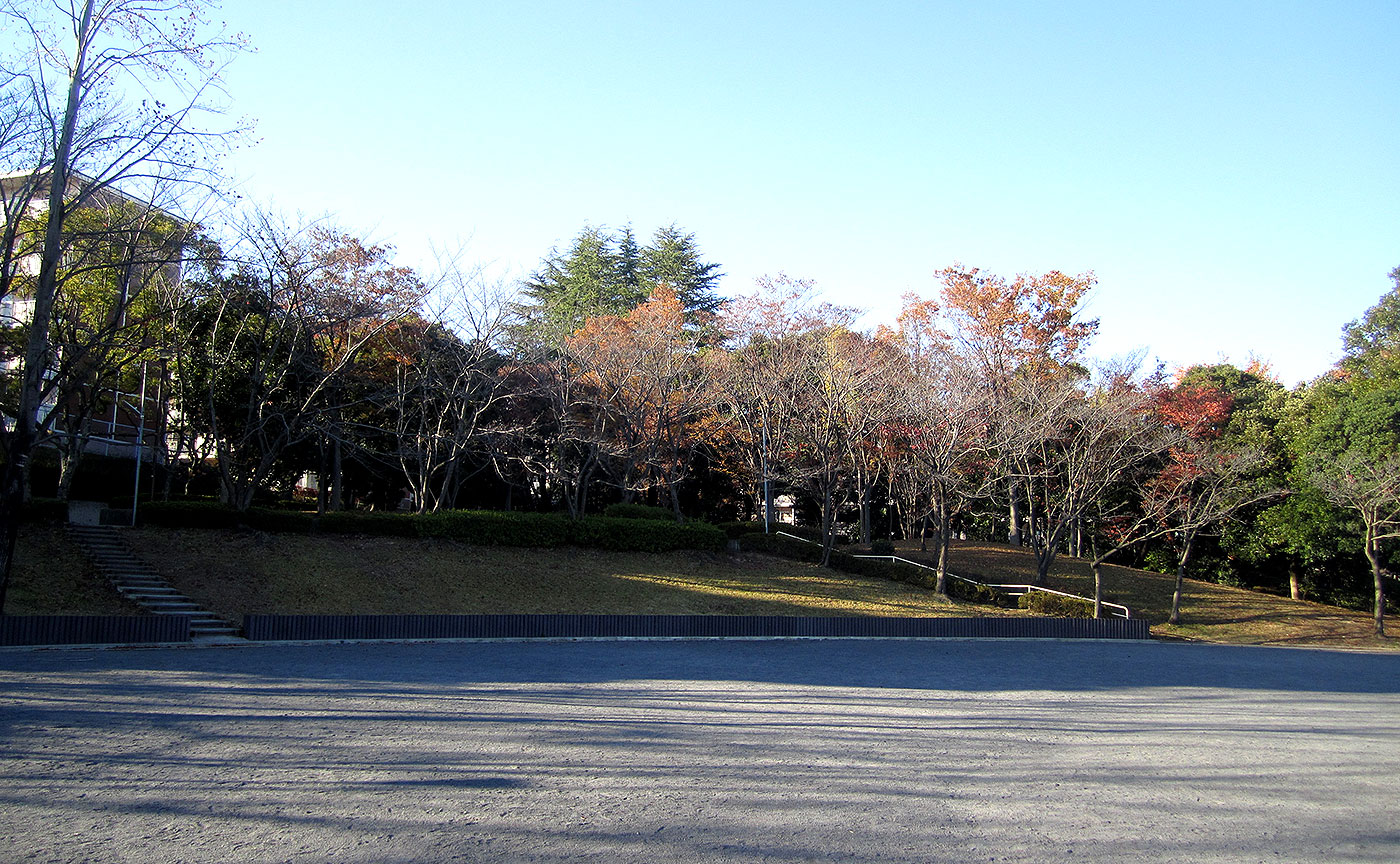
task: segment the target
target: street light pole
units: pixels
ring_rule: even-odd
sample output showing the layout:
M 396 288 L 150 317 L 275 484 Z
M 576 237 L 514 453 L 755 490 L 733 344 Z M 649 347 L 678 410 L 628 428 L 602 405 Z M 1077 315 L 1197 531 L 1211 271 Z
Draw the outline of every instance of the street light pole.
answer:
M 144 430 L 146 387 L 147 381 L 147 363 L 143 359 L 139 402 L 137 408 L 137 440 L 135 454 L 135 463 L 131 517 L 131 527 L 135 527 L 137 523 L 137 511 L 140 488 L 141 462 L 144 445 Z M 114 406 L 114 423 L 116 408 Z

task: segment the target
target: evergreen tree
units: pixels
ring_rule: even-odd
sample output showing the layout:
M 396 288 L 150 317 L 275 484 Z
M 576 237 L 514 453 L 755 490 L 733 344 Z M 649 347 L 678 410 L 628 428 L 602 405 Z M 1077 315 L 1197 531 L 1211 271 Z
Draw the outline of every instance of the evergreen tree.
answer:
M 703 262 L 693 234 L 683 232 L 674 223 L 656 230 L 651 244 L 642 250 L 641 263 L 641 275 L 648 288 L 663 284 L 668 285 L 676 294 L 689 318 L 693 319 L 696 313 L 711 313 L 718 307 L 722 300 L 715 290 L 722 275 L 718 264 Z
M 566 253 L 552 252 L 525 284 L 525 294 L 533 302 L 524 309 L 535 328 L 561 338 L 581 328 L 589 317 L 624 315 L 646 300 L 658 285 L 666 285 L 676 293 L 688 322 L 693 324 L 719 306 L 721 299 L 715 290 L 722 275 L 717 264 L 702 261 L 694 236 L 672 225 L 657 230 L 651 244 L 641 247 L 630 224 L 614 235 L 598 227 L 586 226 L 571 243 Z

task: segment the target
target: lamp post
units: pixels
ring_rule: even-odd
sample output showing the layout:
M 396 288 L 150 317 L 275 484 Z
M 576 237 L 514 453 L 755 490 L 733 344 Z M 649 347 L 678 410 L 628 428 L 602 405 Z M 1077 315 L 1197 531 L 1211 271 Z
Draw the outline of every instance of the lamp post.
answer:
M 147 374 L 147 362 L 143 360 L 139 401 L 137 405 L 137 436 L 135 454 L 135 462 L 133 488 L 133 498 L 131 514 L 131 527 L 135 527 L 137 523 L 137 512 L 140 488 L 141 465 L 144 446 L 145 407 Z M 114 422 L 115 418 L 115 406 L 114 408 Z

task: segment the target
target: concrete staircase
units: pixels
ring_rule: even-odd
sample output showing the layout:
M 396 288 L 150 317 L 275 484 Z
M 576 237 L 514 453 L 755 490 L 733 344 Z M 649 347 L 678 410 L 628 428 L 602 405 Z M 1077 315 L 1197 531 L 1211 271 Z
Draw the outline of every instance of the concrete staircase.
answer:
M 92 560 L 126 598 L 156 615 L 183 615 L 191 617 L 191 636 L 195 639 L 220 639 L 238 636 L 238 630 L 236 626 L 206 610 L 171 586 L 131 551 L 120 536 L 120 529 L 107 526 L 91 526 L 71 524 L 67 527 L 70 534 L 84 549 Z

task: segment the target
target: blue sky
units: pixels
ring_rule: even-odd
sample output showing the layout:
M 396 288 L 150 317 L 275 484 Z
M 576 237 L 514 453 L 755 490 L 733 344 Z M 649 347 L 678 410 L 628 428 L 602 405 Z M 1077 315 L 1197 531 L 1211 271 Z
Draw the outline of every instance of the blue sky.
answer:
M 1361 314 L 1391 286 L 1385 274 L 1400 263 L 1400 83 L 1400 3 L 654 3 L 296 3 L 237 0 L 221 11 L 231 28 L 249 33 L 258 52 L 239 58 L 226 77 L 234 112 L 256 119 L 258 145 L 236 152 L 231 166 L 247 197 L 312 216 L 331 214 L 345 227 L 398 246 L 403 263 L 427 267 L 431 248 L 466 244 L 466 256 L 508 277 L 524 275 L 588 223 L 614 228 L 630 221 L 641 235 L 671 221 L 694 233 L 707 258 L 723 265 L 725 294 L 745 293 L 758 275 L 781 272 L 815 279 L 828 299 L 869 309 L 868 324 L 892 320 L 903 292 L 936 293 L 933 272 L 956 261 L 1001 273 L 1095 270 L 1100 281 L 1088 312 L 1103 319 L 1095 353 L 1112 356 L 1140 348 L 1173 366 L 1260 354 L 1287 383 L 1312 378 L 1337 358 L 1341 325 Z

